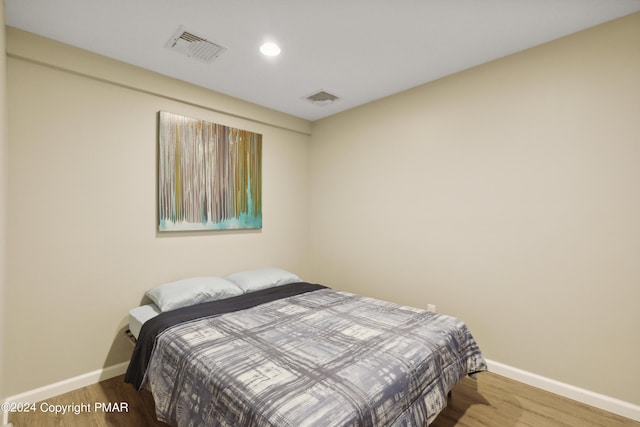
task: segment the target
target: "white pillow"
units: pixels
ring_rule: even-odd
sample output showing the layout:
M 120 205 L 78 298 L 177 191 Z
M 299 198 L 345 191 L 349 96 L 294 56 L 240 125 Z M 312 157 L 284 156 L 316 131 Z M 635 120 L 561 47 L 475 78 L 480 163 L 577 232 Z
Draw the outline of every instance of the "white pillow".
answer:
M 160 285 L 151 289 L 146 292 L 146 296 L 150 298 L 163 312 L 204 302 L 223 299 L 243 294 L 243 290 L 228 280 L 218 277 L 194 277 Z
M 300 282 L 300 278 L 295 274 L 279 268 L 265 268 L 259 269 L 245 271 L 232 274 L 224 277 L 234 283 L 246 293 L 262 289 L 284 285 L 290 283 Z

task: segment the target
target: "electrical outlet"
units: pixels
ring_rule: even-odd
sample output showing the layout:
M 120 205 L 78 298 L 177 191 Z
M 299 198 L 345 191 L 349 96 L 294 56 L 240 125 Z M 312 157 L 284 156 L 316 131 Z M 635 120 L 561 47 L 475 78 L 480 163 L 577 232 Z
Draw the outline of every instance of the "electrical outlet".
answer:
M 436 305 L 434 304 L 427 304 L 427 311 L 434 312 L 436 312 Z

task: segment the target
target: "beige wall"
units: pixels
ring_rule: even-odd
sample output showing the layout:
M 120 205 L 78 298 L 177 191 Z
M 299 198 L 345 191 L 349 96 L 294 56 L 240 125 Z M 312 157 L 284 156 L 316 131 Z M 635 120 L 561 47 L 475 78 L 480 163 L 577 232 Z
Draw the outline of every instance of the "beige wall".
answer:
M 123 335 L 129 309 L 139 304 L 145 290 L 159 283 L 196 275 L 223 275 L 248 268 L 278 266 L 302 273 L 308 245 L 308 183 L 309 123 L 75 49 L 13 29 L 8 29 L 9 174 L 7 318 L 6 322 L 5 395 L 13 395 L 128 360 L 132 348 Z M 160 235 L 156 234 L 156 122 L 159 109 L 263 133 L 263 227 L 262 231 L 191 233 Z
M 6 61 L 5 32 L 0 30 L 0 313 L 4 313 L 4 293 L 6 277 L 6 236 L 6 189 L 8 177 L 7 168 L 7 154 L 6 109 Z M 0 314 L 0 397 L 4 396 L 3 391 L 4 388 L 2 363 L 3 359 L 3 346 L 4 316 Z M 4 26 L 5 18 L 5 4 L 4 0 L 0 0 L 0 22 Z
M 348 290 L 424 307 L 431 302 L 440 310 L 465 319 L 489 359 L 640 405 L 640 308 L 640 13 L 619 20 L 458 74 L 315 123 L 312 129 L 311 172 L 311 253 L 315 279 Z

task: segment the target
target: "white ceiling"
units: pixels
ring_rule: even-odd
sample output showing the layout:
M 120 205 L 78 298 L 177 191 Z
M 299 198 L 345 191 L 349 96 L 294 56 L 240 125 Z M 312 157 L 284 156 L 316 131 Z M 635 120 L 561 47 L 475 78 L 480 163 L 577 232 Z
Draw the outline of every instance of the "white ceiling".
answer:
M 181 0 L 6 0 L 6 20 L 9 25 L 248 101 L 309 120 L 315 120 L 549 41 L 640 10 L 640 0 Z M 229 49 L 208 65 L 166 49 L 165 44 L 181 25 L 196 34 Z M 315 105 L 302 98 L 322 89 L 342 98 L 329 105 Z M 258 47 L 267 40 L 277 42 L 283 50 L 277 58 L 263 57 Z

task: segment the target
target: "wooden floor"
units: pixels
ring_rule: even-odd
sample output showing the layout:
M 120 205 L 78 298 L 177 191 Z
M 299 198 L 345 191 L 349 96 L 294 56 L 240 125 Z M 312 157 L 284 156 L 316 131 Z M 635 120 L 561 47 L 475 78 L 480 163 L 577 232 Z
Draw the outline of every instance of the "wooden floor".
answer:
M 528 426 L 537 427 L 571 426 L 580 427 L 640 427 L 640 423 L 510 380 L 492 373 L 481 373 L 476 381 L 466 378 L 454 389 L 447 408 L 437 417 L 432 426 L 437 427 L 479 427 L 483 426 L 494 427 Z M 56 397 L 35 405 L 36 411 L 32 413 L 12 413 L 8 419 L 16 427 L 48 427 L 52 426 L 77 427 L 91 426 L 96 427 L 113 426 L 122 427 L 167 426 L 167 424 L 156 421 L 153 400 L 149 392 L 136 392 L 121 376 Z M 79 414 L 69 413 L 62 415 L 42 412 L 42 408 L 56 410 L 53 405 L 67 405 L 67 410 L 75 410 Z M 100 410 L 101 403 L 112 404 L 111 411 Z M 95 408 L 96 402 L 100 408 Z M 118 412 L 113 409 L 123 410 Z

